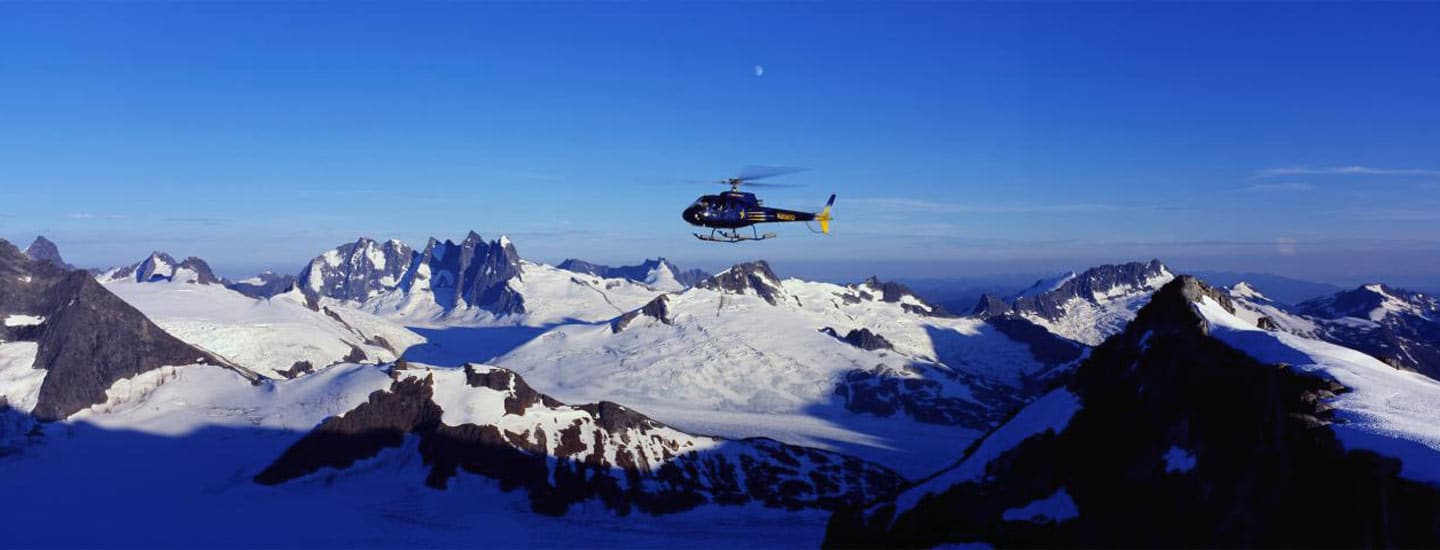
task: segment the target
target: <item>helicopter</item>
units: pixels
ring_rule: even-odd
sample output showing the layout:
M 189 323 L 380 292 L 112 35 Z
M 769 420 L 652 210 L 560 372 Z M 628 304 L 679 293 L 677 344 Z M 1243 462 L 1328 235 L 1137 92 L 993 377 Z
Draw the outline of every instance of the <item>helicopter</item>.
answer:
M 733 243 L 747 241 L 756 241 L 775 238 L 775 233 L 759 233 L 755 226 L 761 223 L 806 222 L 817 221 L 821 230 L 817 233 L 828 234 L 833 217 L 830 212 L 836 197 L 832 193 L 821 212 L 808 212 L 768 207 L 752 193 L 740 191 L 740 187 L 794 187 L 790 185 L 755 182 L 759 180 L 800 171 L 794 168 L 762 167 L 750 167 L 737 176 L 712 182 L 731 186 L 730 190 L 719 194 L 702 196 L 682 212 L 682 218 L 691 225 L 710 228 L 710 234 L 694 233 L 695 237 L 703 241 Z M 751 227 L 751 235 L 746 235 L 739 230 L 744 227 Z

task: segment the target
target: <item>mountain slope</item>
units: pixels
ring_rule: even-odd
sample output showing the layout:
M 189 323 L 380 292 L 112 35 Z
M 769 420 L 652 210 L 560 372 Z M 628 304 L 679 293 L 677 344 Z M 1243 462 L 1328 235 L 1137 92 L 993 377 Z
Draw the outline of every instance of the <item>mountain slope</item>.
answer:
M 1243 281 L 1231 288 L 1229 294 L 1241 317 L 1264 328 L 1329 342 L 1364 352 L 1395 367 L 1418 372 L 1440 380 L 1440 301 L 1431 296 L 1375 284 L 1368 285 L 1291 307 L 1274 302 Z
M 166 333 L 133 307 L 104 288 L 84 271 L 66 271 L 50 262 L 30 259 L 9 243 L 0 239 L 0 315 L 5 321 L 0 337 L 7 349 L 19 342 L 34 342 L 31 368 L 46 371 L 40 376 L 21 367 L 29 353 L 8 352 L 7 376 L 27 379 L 23 393 L 35 392 L 18 401 L 34 406 L 26 412 L 41 420 L 62 419 L 90 405 L 105 401 L 105 390 L 115 381 L 169 365 L 209 364 L 228 365 L 223 361 Z M 7 401 L 12 390 L 6 387 Z
M 334 363 L 367 361 L 386 362 L 395 360 L 411 347 L 424 342 L 423 338 L 402 326 L 355 309 L 326 305 L 314 310 L 307 307 L 306 297 L 296 290 L 266 299 L 251 298 L 220 285 L 197 285 L 168 282 L 139 283 L 127 278 L 106 283 L 106 288 L 153 319 L 159 326 L 183 340 L 269 378 L 293 377 Z
M 646 411 L 660 421 L 692 431 L 738 437 L 765 435 L 798 444 L 828 446 L 910 472 L 926 466 L 922 451 L 956 452 L 1034 394 L 1030 382 L 1065 362 L 1040 360 L 1032 347 L 982 319 L 931 316 L 928 305 L 908 294 L 886 294 L 878 281 L 849 286 L 779 279 L 764 261 L 737 265 L 685 292 L 663 296 L 604 323 L 575 323 L 553 327 L 492 362 L 520 373 L 540 390 L 566 401 L 616 400 Z M 842 337 L 864 328 L 867 342 L 885 341 L 889 346 L 856 345 Z
M 339 416 L 329 418 L 255 477 L 258 483 L 276 485 L 327 468 L 344 469 L 383 450 L 402 446 L 408 433 L 419 437 L 419 452 L 432 468 L 425 484 L 442 490 L 460 470 L 500 480 L 504 487 L 525 487 L 535 512 L 562 515 L 571 505 L 593 498 L 620 512 L 674 513 L 710 503 L 732 505 L 756 501 L 775 508 L 855 506 L 873 495 L 887 494 L 901 479 L 889 470 L 841 455 L 763 440 L 729 441 L 679 432 L 615 403 L 567 406 L 533 390 L 517 374 L 501 369 L 468 365 L 464 369 L 408 368 L 394 370 L 391 387 L 372 393 L 367 402 Z
M 1092 346 L 1098 345 L 1106 338 L 1122 330 L 1153 292 L 1172 279 L 1173 275 L 1158 259 L 1145 263 L 1138 262 L 1094 267 L 1079 274 L 1069 273 L 1053 279 L 1041 280 L 1012 298 L 1004 299 L 985 295 L 972 311 L 972 315 L 985 318 L 1009 314 L 1021 317 L 1046 328 L 1060 336 Z
M 1184 276 L 1160 289 L 1123 332 L 1109 339 L 1078 367 L 1069 382 L 1024 409 L 974 447 L 956 464 L 905 490 L 892 500 L 832 517 L 827 546 L 929 546 L 949 542 L 982 542 L 999 546 L 1433 546 L 1440 542 L 1440 489 L 1434 464 L 1440 463 L 1440 440 L 1434 430 L 1440 384 L 1412 373 L 1399 372 L 1353 350 L 1257 328 L 1236 315 L 1227 295 Z

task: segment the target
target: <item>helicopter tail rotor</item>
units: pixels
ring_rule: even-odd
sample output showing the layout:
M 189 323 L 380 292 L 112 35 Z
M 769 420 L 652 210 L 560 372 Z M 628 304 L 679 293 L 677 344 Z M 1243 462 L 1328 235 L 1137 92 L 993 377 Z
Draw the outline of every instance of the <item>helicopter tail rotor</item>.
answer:
M 819 222 L 822 233 L 829 234 L 830 230 L 830 223 L 833 219 L 831 209 L 835 201 L 836 195 L 832 194 L 829 198 L 823 210 L 815 214 L 815 220 Z

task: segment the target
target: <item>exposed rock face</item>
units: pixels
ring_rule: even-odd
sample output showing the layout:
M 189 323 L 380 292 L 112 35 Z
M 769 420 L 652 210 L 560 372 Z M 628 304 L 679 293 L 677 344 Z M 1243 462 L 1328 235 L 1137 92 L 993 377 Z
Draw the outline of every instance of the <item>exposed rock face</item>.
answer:
M 0 241 L 0 315 L 23 314 L 41 317 L 44 322 L 7 335 L 35 341 L 39 345 L 34 367 L 49 371 L 40 387 L 38 400 L 31 414 L 42 420 L 62 419 L 82 409 L 106 401 L 105 391 L 116 381 L 163 366 L 177 366 L 198 363 L 227 366 L 224 362 L 169 335 L 134 308 L 108 291 L 87 272 L 63 270 L 51 263 L 31 260 L 8 242 Z
M 460 243 L 430 239 L 424 249 L 417 252 L 403 243 L 394 240 L 381 244 L 367 238 L 340 247 L 314 259 L 301 274 L 297 284 L 314 303 L 323 297 L 356 303 L 363 303 L 391 291 L 430 294 L 437 305 L 446 310 L 474 307 L 499 315 L 525 313 L 524 298 L 506 283 L 520 276 L 520 256 L 508 238 L 487 242 L 473 231 Z
M 881 281 L 877 276 L 871 276 L 860 283 L 847 286 L 859 291 L 862 299 L 872 299 L 872 295 L 878 295 L 881 301 L 889 303 L 899 303 L 906 311 L 920 315 L 951 316 L 942 307 L 930 303 L 926 301 L 908 287 L 900 283 Z
M 644 284 L 649 283 L 651 274 L 662 268 L 671 271 L 676 281 L 685 287 L 692 287 L 711 276 L 701 269 L 682 270 L 664 257 L 652 260 L 648 259 L 638 265 L 614 267 L 592 263 L 577 259 L 566 259 L 557 266 L 558 268 L 605 278 L 621 278 Z
M 1115 265 L 1105 265 L 1089 269 L 1077 275 L 1072 273 L 1052 280 L 1042 280 L 1014 297 L 1003 299 L 984 294 L 970 314 L 983 319 L 1010 314 L 1031 320 L 1060 335 L 1087 345 L 1097 345 L 1107 337 L 1121 330 L 1154 291 L 1174 277 L 1158 259 L 1147 263 L 1137 262 Z
M 220 284 L 220 279 L 215 276 L 208 263 L 197 257 L 189 257 L 182 261 L 177 261 L 167 253 L 156 251 L 138 263 L 112 270 L 108 273 L 107 280 L 116 281 L 130 279 L 140 283 L 163 282 L 184 282 L 194 284 Z
M 254 278 L 241 281 L 224 281 L 226 287 L 249 297 L 258 299 L 269 298 L 289 291 L 296 285 L 297 277 L 289 274 L 282 275 L 267 271 L 259 274 Z
M 594 499 L 619 512 L 665 513 L 683 511 L 705 503 L 734 504 L 757 502 L 770 507 L 800 508 L 857 505 L 876 495 L 889 494 L 902 480 L 892 471 L 848 456 L 761 439 L 734 441 L 685 434 L 612 402 L 570 407 L 537 393 L 512 372 L 490 367 L 469 367 L 463 373 L 464 401 L 450 404 L 456 411 L 446 411 L 437 399 L 436 385 L 455 383 L 454 372 L 396 370 L 391 388 L 373 393 L 368 402 L 342 416 L 329 418 L 254 478 L 261 484 L 283 483 L 326 467 L 344 469 L 387 448 L 400 447 L 407 434 L 420 438 L 419 450 L 430 471 L 425 484 L 441 490 L 461 470 L 499 480 L 503 489 L 526 489 L 535 512 L 562 515 L 571 504 Z M 503 410 L 477 409 L 479 403 L 495 403 L 494 392 L 504 395 Z
M 1432 547 L 1440 543 L 1440 488 L 1400 478 L 1398 461 L 1365 451 L 1348 452 L 1326 425 L 1333 420 L 1325 400 L 1346 389 L 1331 381 L 1264 364 L 1208 336 L 1209 324 L 1195 312 L 1193 303 L 1207 296 L 1232 309 L 1224 294 L 1185 276 L 1159 290 L 1126 330 L 1097 347 L 1058 395 L 1070 392 L 1079 403 L 1062 420 L 1032 434 L 1009 438 L 1005 425 L 975 446 L 958 465 L 884 503 L 836 514 L 829 525 L 827 547 L 928 547 L 951 542 L 980 542 L 1001 547 L 1108 547 L 1369 546 Z M 1030 420 L 1028 408 L 1015 417 Z
M 738 264 L 718 274 L 695 285 L 698 288 L 741 294 L 753 293 L 772 305 L 776 305 L 780 301 L 786 299 L 787 295 L 780 280 L 763 259 L 752 262 Z
M 1296 309 L 1299 314 L 1326 321 L 1315 336 L 1366 353 L 1398 367 L 1419 372 L 1440 380 L 1440 301 L 1433 296 L 1377 284 L 1372 284 L 1301 304 Z
M 632 323 L 641 316 L 652 318 L 667 325 L 674 325 L 673 321 L 670 317 L 668 306 L 669 296 L 662 293 L 639 309 L 625 314 L 617 318 L 611 323 L 612 333 L 618 333 L 623 331 Z
M 342 301 L 363 302 L 395 287 L 410 264 L 412 253 L 410 247 L 396 240 L 379 243 L 369 238 L 362 237 L 355 242 L 342 245 L 315 258 L 304 268 L 299 276 L 300 288 L 309 296 L 323 296 Z
M 879 350 L 894 350 L 893 344 L 883 337 L 873 332 L 866 328 L 854 329 L 850 331 L 842 337 L 832 327 L 826 327 L 820 331 L 846 342 L 858 348 L 870 351 Z
M 35 240 L 27 247 L 24 253 L 32 259 L 39 261 L 48 262 L 58 267 L 65 269 L 75 269 L 64 261 L 57 247 L 54 243 L 43 236 L 37 236 Z

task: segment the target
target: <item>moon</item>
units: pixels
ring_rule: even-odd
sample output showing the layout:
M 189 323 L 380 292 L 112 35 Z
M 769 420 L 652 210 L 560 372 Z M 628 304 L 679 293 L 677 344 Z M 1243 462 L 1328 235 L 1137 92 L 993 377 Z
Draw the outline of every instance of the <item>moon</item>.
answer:
M 764 75 L 765 69 L 763 65 L 756 64 L 753 69 L 756 77 L 760 77 Z

